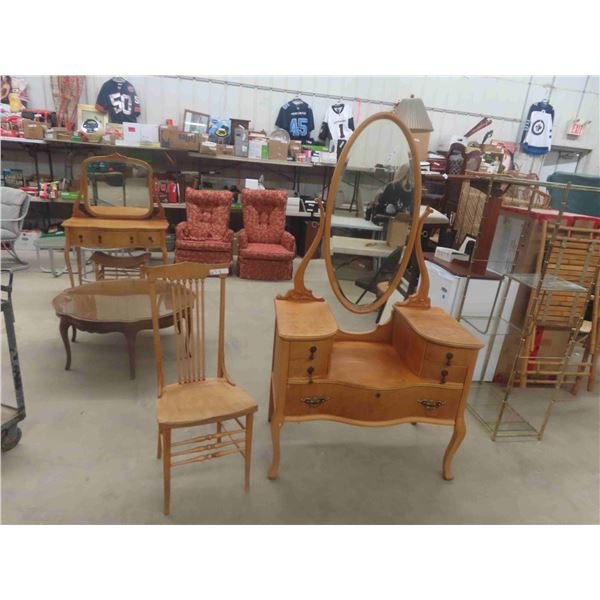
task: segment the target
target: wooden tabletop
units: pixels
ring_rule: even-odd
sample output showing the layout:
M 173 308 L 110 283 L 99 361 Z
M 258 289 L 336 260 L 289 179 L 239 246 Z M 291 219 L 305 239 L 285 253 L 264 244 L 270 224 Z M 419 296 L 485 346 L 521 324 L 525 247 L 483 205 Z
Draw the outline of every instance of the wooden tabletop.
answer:
M 322 339 L 331 337 L 336 334 L 338 330 L 337 323 L 326 302 L 303 302 L 275 299 L 275 307 L 278 331 L 281 338 L 291 341 L 299 341 L 307 339 Z
M 457 261 L 449 262 L 436 257 L 434 252 L 424 252 L 424 257 L 426 261 L 433 263 L 443 268 L 453 275 L 467 278 L 472 267 L 469 262 Z M 501 275 L 492 271 L 486 270 L 484 274 L 477 274 L 471 271 L 470 276 L 472 279 L 487 280 L 498 280 L 503 279 Z
M 445 346 L 474 349 L 482 348 L 485 344 L 460 325 L 455 319 L 440 308 L 434 307 L 427 309 L 395 306 L 394 309 L 402 314 L 411 328 L 421 337 L 431 342 Z
M 97 218 L 71 217 L 63 222 L 63 227 L 83 228 L 105 230 L 141 230 L 145 231 L 152 230 L 166 230 L 169 222 L 165 219 L 107 219 Z

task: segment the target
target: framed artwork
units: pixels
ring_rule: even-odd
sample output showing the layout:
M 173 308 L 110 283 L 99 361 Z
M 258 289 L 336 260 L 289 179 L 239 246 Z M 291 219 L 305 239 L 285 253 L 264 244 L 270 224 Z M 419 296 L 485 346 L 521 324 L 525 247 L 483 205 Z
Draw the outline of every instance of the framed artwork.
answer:
M 183 131 L 189 133 L 204 134 L 208 132 L 208 127 L 210 115 L 188 109 L 184 110 L 183 125 Z
M 77 129 L 89 134 L 102 134 L 106 128 L 108 121 L 108 113 L 99 112 L 94 105 L 77 104 Z

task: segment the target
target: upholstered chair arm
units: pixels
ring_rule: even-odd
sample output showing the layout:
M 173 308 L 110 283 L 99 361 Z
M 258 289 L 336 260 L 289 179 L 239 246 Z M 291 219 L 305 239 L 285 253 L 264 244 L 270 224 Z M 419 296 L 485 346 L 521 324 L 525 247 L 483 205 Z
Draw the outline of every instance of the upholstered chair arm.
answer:
M 284 231 L 282 235 L 280 243 L 285 248 L 289 251 L 295 252 L 295 239 L 293 235 L 288 231 Z
M 247 233 L 244 228 L 239 231 L 238 238 L 238 247 L 240 250 L 246 248 L 248 245 L 248 237 Z
M 182 221 L 176 225 L 176 239 L 187 239 L 191 237 L 187 221 Z

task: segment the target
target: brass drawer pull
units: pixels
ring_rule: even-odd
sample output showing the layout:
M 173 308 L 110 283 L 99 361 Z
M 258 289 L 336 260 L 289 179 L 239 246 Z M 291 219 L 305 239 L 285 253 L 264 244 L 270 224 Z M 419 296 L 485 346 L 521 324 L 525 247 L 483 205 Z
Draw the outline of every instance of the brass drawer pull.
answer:
M 448 371 L 445 369 L 443 369 L 440 374 L 441 375 L 440 382 L 440 383 L 445 384 L 446 382 L 446 378 L 448 375 Z
M 324 397 L 313 396 L 315 397 L 307 397 L 303 399 L 304 403 L 311 407 L 318 407 L 325 403 L 328 399 Z
M 314 372 L 314 367 L 309 367 L 308 366 L 307 371 L 309 378 L 309 383 L 313 384 L 312 376 Z
M 436 401 L 432 400 L 422 399 L 423 400 L 418 400 L 418 403 L 422 405 L 426 410 L 434 410 L 439 408 L 447 404 L 443 401 Z
M 134 238 L 133 236 L 129 236 L 129 240 L 132 245 L 134 242 Z
M 453 353 L 449 352 L 446 355 L 446 365 L 444 366 L 451 366 L 451 362 L 454 356 Z
M 98 243 L 101 244 L 102 244 L 102 235 L 98 235 Z
M 309 349 L 310 354 L 309 355 L 309 360 L 313 360 L 314 358 L 314 356 L 317 350 L 317 347 L 315 346 L 311 346 Z
M 83 241 L 83 235 L 79 234 L 81 235 L 78 235 L 78 237 L 81 244 Z

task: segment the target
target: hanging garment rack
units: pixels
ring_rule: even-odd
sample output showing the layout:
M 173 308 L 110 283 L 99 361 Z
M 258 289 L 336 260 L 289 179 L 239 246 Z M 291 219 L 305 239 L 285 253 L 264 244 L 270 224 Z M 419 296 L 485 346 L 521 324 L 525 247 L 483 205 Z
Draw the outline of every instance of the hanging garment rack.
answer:
M 297 94 L 299 90 L 264 85 L 230 81 L 219 79 L 190 76 L 169 75 L 159 76 L 161 77 L 192 81 L 196 81 L 204 83 L 244 88 L 249 89 L 287 94 Z M 393 107 L 398 103 L 395 101 L 347 96 L 332 95 L 316 92 L 308 91 L 299 93 L 305 97 L 322 98 L 331 101 L 337 99 L 348 102 L 361 102 Z M 483 117 L 488 117 L 495 120 L 520 123 L 521 119 L 517 118 L 466 111 L 427 106 L 426 110 L 440 113 L 482 118 Z

